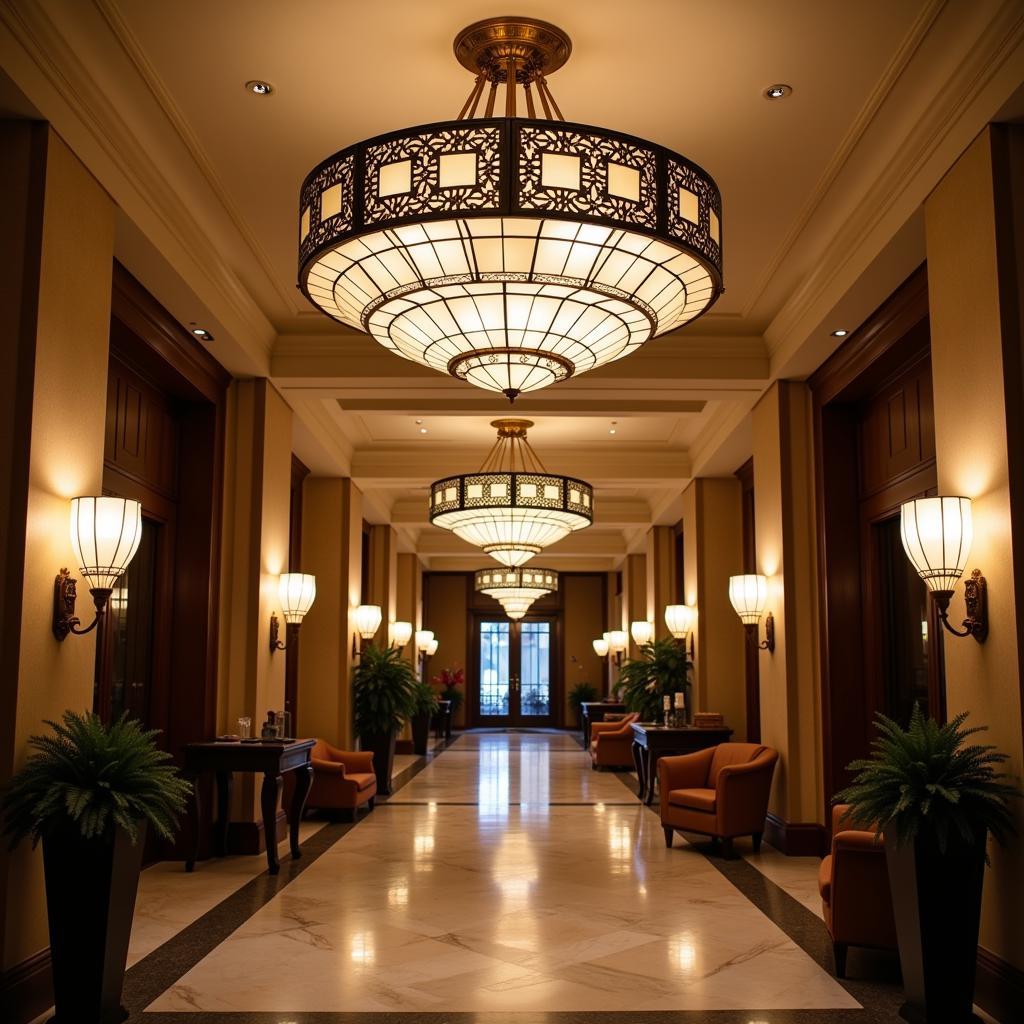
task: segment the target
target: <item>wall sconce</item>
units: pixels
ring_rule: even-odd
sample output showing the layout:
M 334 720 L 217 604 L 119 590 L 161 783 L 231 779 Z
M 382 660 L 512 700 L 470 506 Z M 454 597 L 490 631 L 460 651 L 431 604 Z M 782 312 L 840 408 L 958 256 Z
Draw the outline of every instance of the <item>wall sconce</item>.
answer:
M 957 582 L 964 572 L 973 540 L 972 504 L 969 498 L 953 496 L 941 496 L 916 499 L 901 504 L 901 538 L 905 552 L 929 590 L 937 607 L 941 623 L 948 632 L 959 637 L 973 636 L 979 643 L 985 640 L 988 632 L 986 582 L 979 569 L 974 569 L 970 579 L 965 581 L 965 601 L 967 617 L 963 621 L 963 631 L 957 630 L 948 622 L 948 607 Z
M 765 615 L 765 640 L 757 645 L 761 648 L 773 653 L 775 648 L 774 619 L 771 612 L 765 613 L 767 598 L 767 580 L 764 575 L 747 574 L 729 577 L 729 597 L 731 603 L 747 630 L 748 634 L 756 640 L 758 622 Z
M 609 652 L 609 644 L 607 640 L 602 638 L 593 639 L 592 643 L 595 654 L 600 658 L 608 657 Z
M 622 630 L 614 630 L 607 633 L 607 640 L 609 647 L 610 653 L 615 656 L 616 666 L 621 665 L 623 654 L 627 650 L 628 640 L 627 633 Z
M 692 633 L 696 618 L 696 608 L 685 604 L 667 605 L 664 611 L 664 618 L 667 627 L 674 638 L 683 642 L 685 647 L 687 639 L 689 639 L 688 650 L 691 661 L 694 656 L 694 643 Z
M 415 634 L 415 644 L 418 655 L 419 667 L 421 675 L 425 668 L 425 663 L 431 652 L 431 646 L 436 652 L 437 642 L 433 631 L 427 630 L 418 630 Z
M 654 623 L 649 621 L 633 621 L 630 626 L 630 632 L 635 643 L 639 648 L 649 644 L 653 641 L 655 633 Z
M 95 608 L 95 616 L 92 623 L 84 629 L 75 613 L 77 594 L 77 580 L 70 576 L 67 568 L 61 568 L 55 579 L 52 629 L 57 640 L 62 641 L 70 634 L 83 635 L 95 629 L 104 613 L 116 581 L 123 574 L 139 547 L 142 530 L 142 510 L 139 501 L 107 496 L 91 496 L 72 499 L 70 510 L 70 539 L 79 567 L 79 572 L 88 584 Z
M 282 643 L 279 638 L 280 624 L 276 613 L 272 613 L 270 623 L 270 649 L 272 653 L 278 650 L 286 650 L 288 644 L 296 640 L 299 626 L 315 600 L 316 592 L 315 576 L 310 574 L 294 573 L 286 573 L 279 576 L 278 594 L 286 626 L 287 643 Z
M 354 618 L 355 629 L 363 642 L 368 642 L 374 637 L 382 621 L 382 608 L 375 605 L 360 605 L 355 609 Z M 353 657 L 357 654 L 359 650 L 355 638 L 353 638 Z
M 413 627 L 411 623 L 404 621 L 394 621 L 389 624 L 389 643 L 400 650 L 404 648 L 412 638 L 413 632 Z
M 439 644 L 439 640 L 435 638 L 431 640 L 425 650 L 425 654 L 428 658 L 433 656 L 436 654 Z

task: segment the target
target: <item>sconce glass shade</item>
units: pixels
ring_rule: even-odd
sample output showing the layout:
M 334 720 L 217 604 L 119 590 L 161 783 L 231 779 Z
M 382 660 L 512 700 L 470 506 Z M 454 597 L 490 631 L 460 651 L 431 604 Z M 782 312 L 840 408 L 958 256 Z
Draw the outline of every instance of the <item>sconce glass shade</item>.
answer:
M 610 631 L 607 635 L 609 647 L 612 653 L 619 653 L 626 650 L 628 643 L 627 633 L 622 630 Z
M 756 625 L 764 613 L 767 602 L 767 579 L 764 575 L 747 574 L 729 577 L 729 599 L 744 625 Z
M 432 641 L 434 641 L 434 632 L 429 630 L 420 630 L 415 633 L 416 650 L 423 652 L 427 651 Z
M 649 621 L 635 621 L 631 623 L 630 632 L 635 643 L 639 646 L 643 646 L 652 642 L 655 632 L 653 623 Z
M 132 560 L 140 544 L 142 529 L 142 510 L 139 501 L 107 496 L 72 498 L 70 513 L 70 540 L 82 575 L 92 590 L 110 590 Z
M 410 640 L 413 634 L 413 627 L 411 623 L 404 621 L 395 621 L 390 623 L 389 632 L 391 643 L 400 648 L 405 646 Z
M 901 505 L 901 538 L 905 552 L 929 590 L 939 593 L 951 593 L 964 572 L 973 540 L 972 504 L 969 498 L 953 496 L 918 498 Z
M 675 639 L 685 639 L 693 627 L 696 616 L 696 610 L 691 606 L 683 604 L 665 606 L 664 614 L 665 624 Z
M 382 609 L 375 605 L 359 605 L 355 613 L 355 626 L 357 631 L 363 639 L 371 639 L 376 633 L 380 626 L 382 619 Z
M 607 656 L 609 652 L 609 644 L 607 640 L 603 639 L 594 639 L 592 642 L 594 650 L 597 656 L 602 658 Z
M 296 573 L 286 573 L 279 576 L 279 598 L 286 623 L 300 624 L 312 605 L 316 595 L 315 575 Z
M 435 638 L 431 640 L 425 649 L 426 656 L 433 656 L 437 651 L 439 644 L 439 640 Z

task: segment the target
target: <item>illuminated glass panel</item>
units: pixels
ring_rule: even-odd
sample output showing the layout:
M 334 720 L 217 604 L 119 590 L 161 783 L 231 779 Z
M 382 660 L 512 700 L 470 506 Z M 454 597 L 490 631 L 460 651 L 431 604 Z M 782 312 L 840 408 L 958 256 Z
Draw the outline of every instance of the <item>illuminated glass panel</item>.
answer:
M 520 675 L 521 679 L 520 696 L 520 714 L 524 717 L 542 717 L 550 714 L 550 622 L 523 622 L 520 626 Z
M 511 624 L 507 622 L 480 622 L 480 638 L 479 688 L 480 716 L 485 717 L 507 716 L 509 712 L 510 689 L 509 646 Z

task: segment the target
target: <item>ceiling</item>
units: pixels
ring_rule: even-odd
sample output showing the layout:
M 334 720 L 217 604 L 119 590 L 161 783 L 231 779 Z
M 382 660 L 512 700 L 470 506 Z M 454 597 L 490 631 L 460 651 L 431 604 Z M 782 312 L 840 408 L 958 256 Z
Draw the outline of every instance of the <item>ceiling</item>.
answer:
M 725 292 L 708 315 L 617 363 L 521 399 L 515 409 L 537 423 L 530 440 L 549 469 L 584 476 L 596 485 L 596 525 L 564 542 L 545 563 L 610 568 L 642 544 L 649 525 L 678 517 L 679 494 L 693 476 L 730 474 L 750 453 L 749 410 L 773 379 L 806 377 L 835 346 L 832 327 L 854 328 L 923 259 L 922 201 L 947 167 L 1024 82 L 1024 14 L 1015 0 L 863 0 L 859 3 L 663 0 L 522 1 L 514 12 L 556 22 L 573 38 L 573 57 L 549 82 L 567 118 L 621 130 L 685 153 L 715 176 L 723 196 Z M 367 136 L 455 116 L 473 84 L 450 50 L 459 28 L 505 9 L 463 0 L 363 2 L 251 0 L 48 0 L 30 5 L 0 0 L 0 68 L 27 101 L 53 123 L 119 204 L 118 256 L 183 323 L 200 322 L 214 333 L 213 352 L 236 375 L 269 375 L 296 412 L 294 448 L 317 474 L 352 475 L 364 492 L 369 519 L 395 522 L 402 544 L 434 567 L 469 567 L 479 556 L 426 524 L 425 489 L 433 477 L 474 468 L 491 444 L 490 420 L 508 411 L 503 400 L 398 358 L 312 309 L 295 286 L 298 187 L 309 169 L 326 156 Z M 253 77 L 272 82 L 274 95 L 259 99 L 242 88 Z M 793 86 L 792 97 L 769 103 L 762 90 L 779 81 Z

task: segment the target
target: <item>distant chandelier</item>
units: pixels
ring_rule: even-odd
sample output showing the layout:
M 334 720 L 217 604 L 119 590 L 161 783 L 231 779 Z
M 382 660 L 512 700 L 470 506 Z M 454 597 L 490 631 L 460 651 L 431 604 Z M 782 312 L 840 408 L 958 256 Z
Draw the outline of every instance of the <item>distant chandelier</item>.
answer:
M 545 80 L 568 60 L 572 43 L 561 29 L 533 18 L 505 17 L 480 21 L 459 33 L 454 44 L 456 59 L 477 77 L 458 119 L 392 132 L 349 147 L 324 160 L 306 177 L 300 192 L 299 283 L 306 296 L 328 316 L 367 333 L 396 354 L 510 398 L 547 386 L 630 354 L 651 338 L 686 324 L 708 310 L 722 290 L 721 197 L 714 180 L 696 164 L 660 146 L 620 133 L 565 121 Z M 499 86 L 504 85 L 505 117 L 493 116 Z M 517 117 L 517 91 L 522 86 L 527 118 Z M 544 112 L 538 119 L 534 91 Z
M 593 517 L 593 489 L 588 483 L 571 477 L 549 474 L 526 440 L 527 429 L 534 425 L 530 420 L 500 419 L 492 422 L 498 433 L 498 439 L 478 472 L 441 479 L 431 485 L 429 516 L 431 524 L 449 530 L 510 568 L 521 566 L 544 548 L 573 532 L 591 525 Z
M 493 597 L 501 604 L 509 619 L 522 619 L 535 600 L 557 590 L 559 577 L 553 570 L 529 567 L 514 568 L 506 567 L 480 570 L 475 573 L 474 584 L 476 591 Z

